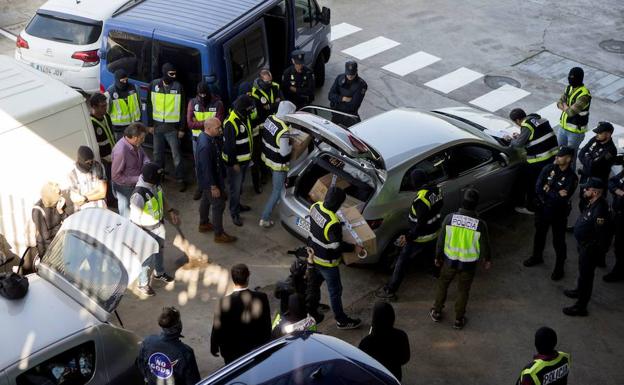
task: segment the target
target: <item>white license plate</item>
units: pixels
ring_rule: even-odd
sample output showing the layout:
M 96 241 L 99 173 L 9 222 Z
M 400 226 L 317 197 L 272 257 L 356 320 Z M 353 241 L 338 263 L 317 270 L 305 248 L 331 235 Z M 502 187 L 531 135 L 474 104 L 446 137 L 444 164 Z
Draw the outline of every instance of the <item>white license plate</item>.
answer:
M 34 63 L 32 63 L 31 66 L 36 69 L 42 72 L 52 76 L 61 77 L 63 73 L 64 72 L 60 69 L 47 66 Z
M 309 221 L 304 218 L 297 217 L 296 220 L 296 225 L 307 232 L 311 231 L 310 230 L 310 225 Z

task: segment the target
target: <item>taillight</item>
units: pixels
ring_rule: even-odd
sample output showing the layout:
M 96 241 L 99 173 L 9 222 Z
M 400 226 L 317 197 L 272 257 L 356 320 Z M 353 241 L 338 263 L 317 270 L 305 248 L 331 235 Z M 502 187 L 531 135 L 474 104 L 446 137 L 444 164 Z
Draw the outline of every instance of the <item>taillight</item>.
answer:
M 367 223 L 372 230 L 375 230 L 381 226 L 383 222 L 383 219 L 375 219 L 371 220 L 367 220 Z
M 99 89 L 101 93 L 105 93 L 106 91 L 106 90 L 103 84 L 101 83 L 100 82 Z
M 29 49 L 29 47 L 28 42 L 19 35 L 17 37 L 16 43 L 16 47 L 20 48 Z
M 98 50 L 82 51 L 78 51 L 73 54 L 71 58 L 83 61 L 83 67 L 95 66 L 99 63 L 100 59 L 98 55 Z
M 365 153 L 369 152 L 369 149 L 366 144 L 365 145 L 362 141 L 351 135 L 348 135 L 349 140 L 354 147 L 356 148 L 359 153 Z

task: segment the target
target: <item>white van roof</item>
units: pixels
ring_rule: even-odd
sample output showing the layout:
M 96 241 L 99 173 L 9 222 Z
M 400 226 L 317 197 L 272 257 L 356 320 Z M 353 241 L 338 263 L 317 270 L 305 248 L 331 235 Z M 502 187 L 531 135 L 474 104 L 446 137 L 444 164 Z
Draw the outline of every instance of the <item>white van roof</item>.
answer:
M 108 0 L 104 1 L 100 0 L 49 0 L 40 7 L 39 9 L 55 11 L 87 18 L 98 21 L 104 21 L 112 16 L 113 13 L 123 5 L 129 1 L 127 0 Z
M 3 347 L 0 351 L 0 371 L 40 350 L 45 348 L 77 332 L 96 325 L 100 323 L 92 314 L 84 309 L 75 301 L 66 295 L 53 285 L 35 274 L 28 275 L 29 283 L 29 289 L 27 295 L 21 300 L 10 300 L 0 297 L 0 339 Z
M 8 56 L 0 55 L 0 134 L 17 128 L 84 102 L 83 96 L 76 91 L 62 83 Z

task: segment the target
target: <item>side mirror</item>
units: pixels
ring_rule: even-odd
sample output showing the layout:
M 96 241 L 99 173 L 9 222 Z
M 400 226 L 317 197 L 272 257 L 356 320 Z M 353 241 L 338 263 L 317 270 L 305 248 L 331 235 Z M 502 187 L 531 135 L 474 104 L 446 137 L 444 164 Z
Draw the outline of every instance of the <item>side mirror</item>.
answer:
M 322 7 L 321 15 L 320 19 L 321 23 L 325 25 L 329 25 L 330 23 L 331 16 L 331 12 L 329 8 L 325 7 Z

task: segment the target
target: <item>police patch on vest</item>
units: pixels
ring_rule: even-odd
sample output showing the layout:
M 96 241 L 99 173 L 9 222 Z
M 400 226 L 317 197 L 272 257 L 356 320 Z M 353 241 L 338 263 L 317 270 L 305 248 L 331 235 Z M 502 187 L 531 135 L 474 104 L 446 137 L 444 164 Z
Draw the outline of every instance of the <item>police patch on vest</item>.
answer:
M 159 92 L 160 88 L 159 85 L 155 85 L 154 90 L 155 88 L 155 92 Z
M 279 128 L 272 121 L 268 120 L 265 123 L 264 127 L 270 132 L 272 136 L 276 136 L 275 135 Z
M 199 112 L 199 104 L 195 104 L 194 107 L 194 111 Z
M 262 104 L 266 104 L 267 102 L 267 100 L 263 95 L 260 100 Z
M 317 225 L 318 225 L 322 228 L 324 228 L 327 222 L 327 221 L 317 209 L 316 206 L 313 211 L 312 209 L 311 216 L 311 217 Z
M 543 378 L 542 385 L 545 385 L 553 383 L 567 376 L 569 371 L 568 363 L 552 371 L 546 373 Z
M 453 214 L 450 225 L 465 228 L 476 231 L 478 227 L 479 221 L 478 219 L 458 214 Z
M 102 135 L 103 132 L 101 127 L 98 126 L 96 130 L 97 134 L 98 135 Z
M 148 360 L 148 366 L 151 373 L 155 376 L 160 379 L 166 379 L 170 378 L 173 374 L 173 367 L 174 363 L 172 363 L 168 356 L 162 353 L 158 352 L 151 355 Z
M 119 96 L 117 92 L 114 92 L 113 94 L 113 98 L 117 99 L 118 97 L 119 99 Z
M 239 127 L 240 132 L 244 132 L 243 133 L 246 131 L 245 125 L 242 125 L 242 123 Z

